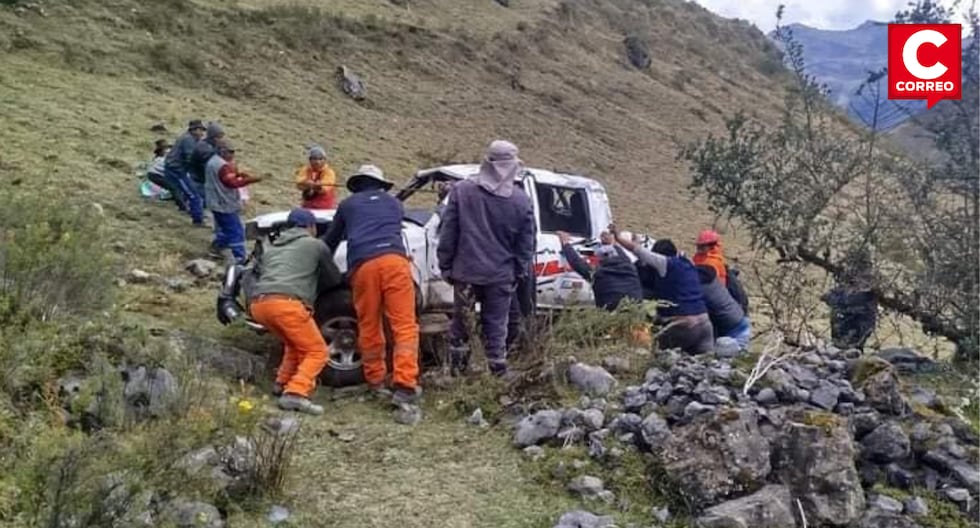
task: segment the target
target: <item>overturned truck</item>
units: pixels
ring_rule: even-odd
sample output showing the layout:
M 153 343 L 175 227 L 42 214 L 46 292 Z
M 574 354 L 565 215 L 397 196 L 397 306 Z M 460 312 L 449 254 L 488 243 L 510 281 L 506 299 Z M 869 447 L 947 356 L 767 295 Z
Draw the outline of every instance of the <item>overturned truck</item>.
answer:
M 557 231 L 563 231 L 572 235 L 573 245 L 587 261 L 595 261 L 594 251 L 600 233 L 611 221 L 609 201 L 604 187 L 597 181 L 584 177 L 536 169 L 525 169 L 516 181 L 532 199 L 536 221 L 536 253 L 533 265 L 534 287 L 528 289 L 521 303 L 526 314 L 533 310 L 556 310 L 575 304 L 590 304 L 594 301 L 591 285 L 572 270 L 561 254 Z M 436 254 L 440 221 L 439 211 L 447 198 L 442 198 L 427 209 L 407 208 L 402 229 L 403 242 L 411 259 L 420 329 L 423 334 L 440 334 L 448 329 L 448 318 L 453 306 L 453 288 L 441 278 Z M 349 288 L 345 284 L 320 294 L 314 306 L 315 317 L 330 348 L 330 356 L 320 380 L 330 386 L 344 386 L 362 382 L 360 354 L 357 348 L 357 322 Z M 264 328 L 249 317 L 248 300 L 255 281 L 255 259 L 264 244 L 285 225 L 288 210 L 261 215 L 246 222 L 246 238 L 254 243 L 252 252 L 245 264 L 228 266 L 217 301 L 217 318 L 225 325 L 241 320 L 255 332 L 265 332 Z M 419 171 L 405 187 L 396 193 L 403 202 L 420 193 L 434 193 L 439 185 L 461 181 L 477 174 L 479 165 L 470 164 L 447 166 Z M 324 234 L 332 221 L 335 210 L 315 210 L 318 236 Z M 346 243 L 341 243 L 334 256 L 339 269 L 347 274 Z

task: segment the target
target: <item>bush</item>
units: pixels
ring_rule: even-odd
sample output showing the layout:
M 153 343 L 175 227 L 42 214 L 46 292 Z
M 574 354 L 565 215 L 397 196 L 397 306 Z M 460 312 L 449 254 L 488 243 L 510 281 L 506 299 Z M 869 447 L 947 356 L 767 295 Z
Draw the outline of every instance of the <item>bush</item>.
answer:
M 90 206 L 67 206 L 63 203 L 7 194 L 0 198 L 0 325 L 24 318 L 47 320 L 61 316 L 90 314 L 110 306 L 113 274 L 98 209 Z

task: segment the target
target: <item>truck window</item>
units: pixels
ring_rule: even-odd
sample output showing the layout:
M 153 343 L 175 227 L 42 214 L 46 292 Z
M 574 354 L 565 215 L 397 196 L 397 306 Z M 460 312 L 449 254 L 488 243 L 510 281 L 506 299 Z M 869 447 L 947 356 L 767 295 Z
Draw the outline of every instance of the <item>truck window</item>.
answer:
M 591 229 L 591 222 L 586 191 L 585 189 L 569 188 L 550 185 L 535 182 L 540 220 L 541 232 L 565 231 L 571 234 L 589 238 L 592 236 Z

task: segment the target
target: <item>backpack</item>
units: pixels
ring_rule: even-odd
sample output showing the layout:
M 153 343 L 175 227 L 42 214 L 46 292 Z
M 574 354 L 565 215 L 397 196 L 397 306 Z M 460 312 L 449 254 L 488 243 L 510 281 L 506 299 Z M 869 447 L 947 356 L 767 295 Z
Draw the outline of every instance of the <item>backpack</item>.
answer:
M 731 268 L 726 265 L 727 279 L 728 283 L 726 288 L 732 297 L 741 307 L 747 317 L 749 313 L 749 299 L 747 293 L 739 279 L 739 270 L 736 268 Z

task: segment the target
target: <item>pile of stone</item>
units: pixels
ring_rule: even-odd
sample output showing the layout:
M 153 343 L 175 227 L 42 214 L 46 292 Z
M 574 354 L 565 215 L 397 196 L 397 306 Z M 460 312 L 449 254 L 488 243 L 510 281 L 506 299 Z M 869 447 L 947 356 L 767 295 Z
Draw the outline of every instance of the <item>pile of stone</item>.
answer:
M 619 381 L 603 367 L 577 363 L 568 368 L 568 381 L 585 393 L 577 407 L 539 411 L 517 422 L 512 441 L 532 458 L 543 456 L 545 446 L 585 445 L 590 456 L 600 461 L 621 456 L 624 449 L 644 451 L 653 462 L 650 477 L 659 488 L 674 490 L 683 500 L 695 526 L 781 528 L 792 526 L 835 526 L 913 528 L 929 513 L 929 501 L 945 501 L 973 522 L 979 518 L 980 472 L 977 468 L 979 437 L 963 421 L 945 414 L 942 400 L 932 391 L 906 384 L 899 372 L 937 368 L 933 362 L 907 349 L 891 350 L 869 355 L 829 348 L 797 352 L 771 368 L 758 382 L 746 389 L 747 370 L 716 356 L 690 357 L 668 352 L 646 373 L 643 383 L 615 391 Z M 608 503 L 616 501 L 599 477 L 581 476 L 569 483 L 571 493 Z M 563 515 L 557 526 L 611 526 L 611 517 L 579 511 Z M 650 520 L 653 527 L 665 522 L 669 515 L 662 512 Z

